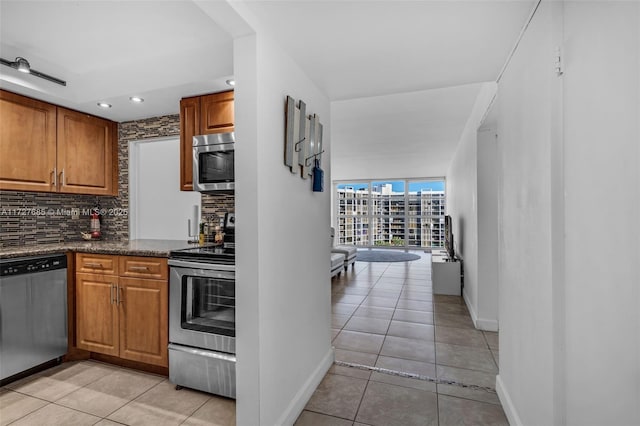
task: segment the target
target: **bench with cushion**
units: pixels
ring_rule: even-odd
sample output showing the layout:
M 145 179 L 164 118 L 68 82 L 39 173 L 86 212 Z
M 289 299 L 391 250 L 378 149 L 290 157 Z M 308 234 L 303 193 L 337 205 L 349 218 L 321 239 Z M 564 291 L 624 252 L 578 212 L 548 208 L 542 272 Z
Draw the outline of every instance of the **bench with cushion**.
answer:
M 331 277 L 338 275 L 338 277 L 341 273 L 344 266 L 345 258 L 344 254 L 338 253 L 331 253 Z
M 335 229 L 331 226 L 331 252 L 341 254 L 344 256 L 344 270 L 346 271 L 351 264 L 355 269 L 355 263 L 357 256 L 357 249 L 355 246 L 345 245 L 335 245 Z

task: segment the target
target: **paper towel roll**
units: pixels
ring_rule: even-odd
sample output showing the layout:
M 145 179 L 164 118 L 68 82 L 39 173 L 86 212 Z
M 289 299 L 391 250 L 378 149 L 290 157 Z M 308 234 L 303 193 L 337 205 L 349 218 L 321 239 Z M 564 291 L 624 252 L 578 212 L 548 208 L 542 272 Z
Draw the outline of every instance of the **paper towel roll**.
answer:
M 200 211 L 200 206 L 198 205 L 194 205 L 193 208 L 193 214 L 191 224 L 192 228 L 191 231 L 191 235 L 195 236 L 199 234 Z
M 198 227 L 200 224 L 200 206 L 196 205 L 193 206 L 193 211 L 191 214 L 191 218 L 190 222 L 191 226 L 189 229 L 189 234 L 190 236 L 194 236 L 198 235 Z

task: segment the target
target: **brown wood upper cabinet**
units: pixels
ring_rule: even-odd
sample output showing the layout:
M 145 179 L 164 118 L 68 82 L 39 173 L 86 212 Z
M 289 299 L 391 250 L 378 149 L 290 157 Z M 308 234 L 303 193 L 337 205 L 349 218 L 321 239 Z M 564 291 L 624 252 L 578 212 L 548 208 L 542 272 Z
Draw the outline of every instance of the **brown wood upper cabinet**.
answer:
M 56 106 L 0 90 L 0 189 L 28 191 L 56 192 Z
M 59 177 L 59 192 L 83 194 L 108 195 L 117 195 L 117 123 L 58 107 L 57 118 L 57 162 Z
M 200 121 L 200 134 L 226 133 L 234 130 L 234 91 L 228 91 L 201 96 L 200 107 L 201 118 Z
M 60 107 L 9 92 L 0 90 L 0 189 L 27 191 L 50 192 L 102 195 L 117 195 L 117 123 Z
M 180 189 L 184 191 L 193 191 L 193 165 L 192 144 L 193 136 L 198 135 L 200 131 L 200 97 L 195 97 L 191 98 L 185 98 L 181 100 L 180 105 Z
M 192 146 L 193 136 L 199 135 L 230 132 L 234 131 L 234 92 L 234 90 L 187 98 L 183 98 L 180 103 L 180 164 L 181 172 L 180 189 L 186 191 L 193 191 L 193 161 Z

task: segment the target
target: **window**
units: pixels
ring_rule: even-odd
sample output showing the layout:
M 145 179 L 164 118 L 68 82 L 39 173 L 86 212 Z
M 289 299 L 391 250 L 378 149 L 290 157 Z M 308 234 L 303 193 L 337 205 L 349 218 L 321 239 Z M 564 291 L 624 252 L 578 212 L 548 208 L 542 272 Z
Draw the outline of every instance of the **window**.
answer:
M 368 246 L 369 238 L 369 184 L 343 184 L 337 193 L 336 204 L 338 208 L 336 237 L 338 244 L 344 244 L 360 246 Z
M 347 244 L 365 247 L 378 247 L 431 248 L 444 246 L 445 185 L 443 179 L 434 179 L 406 180 L 380 180 L 349 182 L 337 182 L 335 186 L 335 198 L 337 229 L 336 236 L 338 244 Z

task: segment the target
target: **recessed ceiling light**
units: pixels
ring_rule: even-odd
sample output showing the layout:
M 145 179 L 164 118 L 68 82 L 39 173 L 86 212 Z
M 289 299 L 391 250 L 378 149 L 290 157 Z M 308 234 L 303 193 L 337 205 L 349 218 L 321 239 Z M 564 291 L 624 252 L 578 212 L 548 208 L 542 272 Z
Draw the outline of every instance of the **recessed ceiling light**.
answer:
M 228 79 L 227 81 L 226 79 L 226 84 L 228 84 L 230 86 L 235 86 L 235 80 L 233 79 Z
M 131 102 L 137 103 L 141 103 L 144 102 L 144 99 L 140 97 L 136 96 L 133 96 L 129 98 Z
M 112 106 L 111 104 L 104 102 L 98 102 L 97 105 L 102 108 L 111 108 Z

